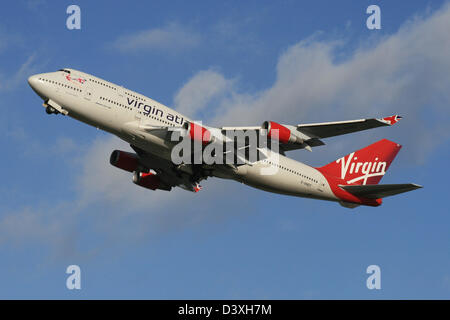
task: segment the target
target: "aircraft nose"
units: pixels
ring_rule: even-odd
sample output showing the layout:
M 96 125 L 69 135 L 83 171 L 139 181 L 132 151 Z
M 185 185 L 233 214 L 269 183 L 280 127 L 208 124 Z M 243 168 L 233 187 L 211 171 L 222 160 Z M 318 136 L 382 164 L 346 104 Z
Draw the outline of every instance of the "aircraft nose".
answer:
M 35 89 L 38 82 L 38 77 L 37 75 L 33 75 L 28 78 L 28 84 L 29 84 L 31 88 Z
M 28 78 L 28 83 L 35 93 L 41 97 L 42 99 L 46 100 L 46 90 L 45 86 L 40 79 L 41 78 L 41 74 L 35 74 L 37 75 L 33 75 Z

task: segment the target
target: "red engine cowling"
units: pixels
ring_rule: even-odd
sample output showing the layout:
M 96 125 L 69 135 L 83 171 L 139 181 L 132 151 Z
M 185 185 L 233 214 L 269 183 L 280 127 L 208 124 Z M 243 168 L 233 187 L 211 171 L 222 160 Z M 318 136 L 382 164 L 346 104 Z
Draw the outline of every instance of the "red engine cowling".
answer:
M 118 168 L 131 172 L 136 171 L 137 167 L 139 166 L 139 162 L 138 158 L 136 154 L 119 150 L 115 150 L 111 153 L 110 160 L 110 164 Z
M 140 186 L 148 189 L 155 190 L 159 188 L 161 183 L 160 179 L 157 175 L 150 172 L 149 173 L 135 172 L 134 173 L 133 178 L 133 182 L 136 184 Z
M 292 133 L 290 129 L 278 123 L 271 121 L 265 121 L 262 126 L 262 129 L 266 129 L 267 130 L 267 134 L 269 138 L 277 140 L 282 143 L 286 144 L 291 143 L 302 143 L 303 141 L 298 137 L 293 134 Z
M 195 123 L 185 122 L 183 126 L 188 132 L 189 137 L 194 141 L 198 141 L 202 143 L 202 145 L 206 145 L 213 141 L 213 138 L 210 131 L 202 126 L 199 125 Z

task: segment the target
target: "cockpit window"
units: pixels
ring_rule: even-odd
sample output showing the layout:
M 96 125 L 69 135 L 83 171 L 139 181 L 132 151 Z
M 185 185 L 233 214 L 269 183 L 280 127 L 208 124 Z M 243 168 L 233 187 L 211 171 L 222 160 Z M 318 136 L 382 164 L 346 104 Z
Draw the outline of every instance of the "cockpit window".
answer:
M 70 70 L 64 69 L 60 69 L 57 71 L 62 71 L 69 74 L 71 73 Z

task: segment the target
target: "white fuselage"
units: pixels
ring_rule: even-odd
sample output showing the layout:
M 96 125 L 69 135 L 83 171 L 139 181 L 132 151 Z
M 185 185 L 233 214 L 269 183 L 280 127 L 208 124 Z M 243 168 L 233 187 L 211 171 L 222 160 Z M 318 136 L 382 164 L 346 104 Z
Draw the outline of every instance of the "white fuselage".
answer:
M 29 78 L 30 85 L 40 96 L 59 111 L 88 124 L 111 133 L 128 142 L 150 153 L 171 161 L 171 144 L 167 144 L 166 137 L 138 130 L 136 124 L 143 123 L 150 126 L 161 127 L 180 127 L 186 121 L 191 121 L 187 117 L 147 97 L 122 87 L 88 74 L 72 69 L 64 69 L 68 71 L 60 71 L 35 75 Z M 339 201 L 332 191 L 329 184 L 323 174 L 314 168 L 274 152 L 267 150 L 268 158 L 258 161 L 252 165 L 242 165 L 234 169 L 212 171 L 214 176 L 232 179 L 266 191 L 282 194 L 328 200 Z

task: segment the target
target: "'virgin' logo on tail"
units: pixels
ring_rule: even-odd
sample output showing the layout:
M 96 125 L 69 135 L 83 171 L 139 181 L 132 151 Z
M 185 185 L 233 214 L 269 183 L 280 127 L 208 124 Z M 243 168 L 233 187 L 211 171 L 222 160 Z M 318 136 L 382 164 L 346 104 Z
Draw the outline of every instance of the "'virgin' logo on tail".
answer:
M 357 162 L 357 157 L 354 157 L 355 151 L 354 153 L 349 154 L 347 160 L 343 157 L 337 160 L 336 159 L 336 163 L 341 163 L 341 179 L 346 180 L 347 174 L 351 175 L 361 173 L 361 175 L 357 177 L 351 179 L 346 182 L 350 184 L 358 181 L 363 180 L 362 184 L 366 184 L 368 178 L 376 176 L 383 176 L 386 172 L 387 163 L 383 161 L 378 161 L 377 156 L 373 162 Z

